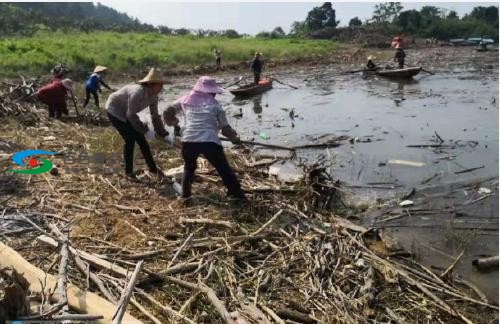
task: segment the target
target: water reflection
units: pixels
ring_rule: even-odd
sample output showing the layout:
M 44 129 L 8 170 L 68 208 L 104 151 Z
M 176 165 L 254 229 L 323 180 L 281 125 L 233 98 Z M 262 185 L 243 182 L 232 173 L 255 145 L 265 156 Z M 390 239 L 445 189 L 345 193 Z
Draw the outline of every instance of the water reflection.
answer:
M 258 95 L 252 98 L 253 108 L 254 113 L 258 115 L 262 114 L 263 110 L 262 105 L 262 95 Z
M 397 90 L 392 91 L 394 96 L 393 100 L 396 106 L 398 107 L 400 106 L 402 102 L 406 100 L 405 95 L 405 86 L 418 84 L 418 81 L 414 79 L 402 79 L 400 80 L 395 80 L 397 85 Z

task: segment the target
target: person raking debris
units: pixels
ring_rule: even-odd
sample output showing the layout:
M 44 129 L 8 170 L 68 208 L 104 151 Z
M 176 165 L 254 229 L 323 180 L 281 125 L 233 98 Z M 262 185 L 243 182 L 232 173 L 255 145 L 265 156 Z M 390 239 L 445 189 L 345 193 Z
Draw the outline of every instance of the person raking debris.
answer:
M 224 153 L 221 141 L 218 136 L 220 130 L 224 136 L 230 139 L 233 144 L 239 144 L 240 140 L 236 132 L 229 124 L 222 106 L 215 98 L 216 94 L 224 92 L 217 84 L 214 78 L 207 76 L 202 76 L 197 81 L 190 94 L 182 97 L 168 107 L 163 116 L 166 124 L 170 126 L 178 125 L 179 121 L 175 115 L 183 113 L 185 126 L 181 139 L 182 147 L 181 152 L 184 163 L 184 172 L 182 182 L 182 198 L 185 202 L 189 202 L 191 198 L 191 189 L 197 165 L 197 159 L 201 153 L 208 161 L 218 172 L 228 190 L 226 196 L 241 201 L 246 201 L 246 197 L 236 176 L 229 164 Z

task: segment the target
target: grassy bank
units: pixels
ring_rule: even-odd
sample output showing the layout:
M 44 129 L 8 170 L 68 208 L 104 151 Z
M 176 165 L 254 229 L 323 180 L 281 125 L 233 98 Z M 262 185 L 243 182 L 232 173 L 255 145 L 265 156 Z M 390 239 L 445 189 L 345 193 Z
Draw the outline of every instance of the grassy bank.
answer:
M 216 46 L 221 49 L 223 54 L 223 63 L 239 62 L 250 59 L 255 51 L 263 52 L 266 58 L 273 59 L 289 59 L 306 56 L 317 55 L 326 55 L 338 45 L 334 42 L 323 40 L 243 38 L 239 39 L 219 38 L 200 38 L 192 36 L 171 36 L 156 34 L 97 32 L 88 34 L 79 32 L 60 32 L 54 33 L 40 32 L 33 37 L 27 38 L 8 38 L 0 40 L 0 74 L 7 76 L 14 76 L 20 73 L 29 74 L 46 73 L 57 61 L 62 61 L 68 64 L 73 70 L 82 71 L 87 71 L 97 64 L 105 65 L 116 71 L 127 71 L 153 66 L 168 68 L 174 68 L 180 66 L 190 66 L 202 64 L 209 64 L 213 62 L 213 50 Z

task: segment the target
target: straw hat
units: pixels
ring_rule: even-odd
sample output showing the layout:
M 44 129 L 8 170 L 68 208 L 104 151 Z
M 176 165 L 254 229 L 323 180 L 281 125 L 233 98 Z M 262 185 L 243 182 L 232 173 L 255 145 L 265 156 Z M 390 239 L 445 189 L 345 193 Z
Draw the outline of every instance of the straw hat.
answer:
M 371 55 L 367 57 L 367 60 L 372 60 L 376 59 L 376 57 L 372 55 Z
M 97 73 L 107 70 L 107 67 L 99 65 L 97 65 L 94 70 L 93 73 Z
M 203 76 L 198 79 L 198 80 L 193 88 L 193 91 L 212 94 L 213 93 L 222 93 L 223 89 L 217 85 L 216 81 L 214 78 L 207 76 Z
M 72 91 L 73 89 L 73 81 L 70 79 L 65 79 L 61 81 L 63 85 L 67 90 Z
M 255 56 L 259 56 L 264 55 L 260 52 L 255 52 Z
M 144 84 L 157 83 L 163 84 L 170 83 L 165 79 L 163 78 L 159 70 L 152 68 L 148 73 L 142 80 L 138 81 L 140 84 Z

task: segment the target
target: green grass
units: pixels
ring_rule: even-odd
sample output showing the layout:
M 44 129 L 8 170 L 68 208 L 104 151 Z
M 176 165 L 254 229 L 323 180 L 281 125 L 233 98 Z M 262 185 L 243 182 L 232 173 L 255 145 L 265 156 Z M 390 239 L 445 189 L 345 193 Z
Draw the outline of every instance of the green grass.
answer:
M 251 60 L 255 51 L 263 52 L 266 59 L 286 59 L 316 55 L 327 55 L 338 46 L 336 42 L 324 40 L 242 38 L 238 39 L 220 38 L 200 38 L 193 36 L 171 36 L 148 33 L 125 33 L 103 32 L 86 33 L 78 32 L 38 32 L 34 37 L 12 38 L 0 39 L 0 74 L 7 76 L 14 76 L 20 74 L 46 74 L 55 63 L 62 61 L 69 65 L 74 71 L 89 71 L 97 64 L 105 65 L 115 71 L 127 71 L 141 69 L 154 66 L 161 68 L 173 68 L 181 66 L 193 66 L 203 64 L 213 64 L 213 49 L 218 46 L 222 51 L 224 64 Z

